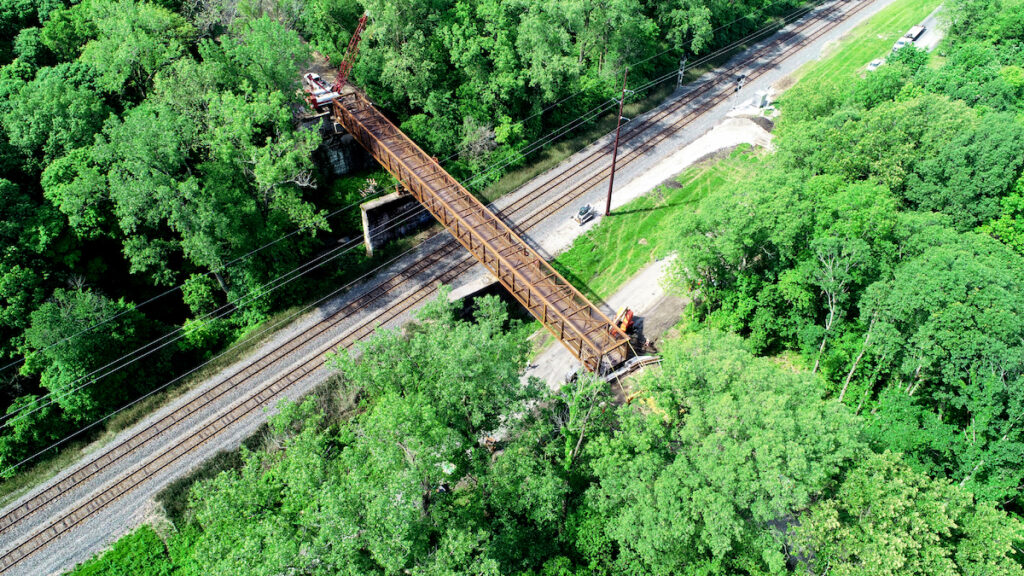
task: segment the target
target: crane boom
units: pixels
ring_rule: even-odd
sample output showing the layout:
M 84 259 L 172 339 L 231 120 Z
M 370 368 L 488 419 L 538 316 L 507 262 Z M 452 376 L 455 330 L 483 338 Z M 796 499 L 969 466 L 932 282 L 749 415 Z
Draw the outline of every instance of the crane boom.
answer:
M 337 79 L 331 88 L 333 92 L 339 93 L 347 81 L 355 62 L 362 33 L 365 29 L 368 13 L 364 13 L 360 18 L 357 26 L 351 37 L 344 57 L 339 67 Z

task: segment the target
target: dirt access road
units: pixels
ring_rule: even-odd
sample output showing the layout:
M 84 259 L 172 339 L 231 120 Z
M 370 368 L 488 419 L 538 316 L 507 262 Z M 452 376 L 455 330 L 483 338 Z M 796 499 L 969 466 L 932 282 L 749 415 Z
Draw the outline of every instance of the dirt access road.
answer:
M 271 336 L 254 353 L 185 394 L 103 446 L 96 448 L 63 473 L 19 498 L 0 513 L 0 574 L 60 574 L 107 546 L 154 513 L 153 497 L 168 483 L 184 475 L 218 451 L 232 449 L 258 428 L 279 399 L 300 397 L 330 376 L 323 359 L 327 351 L 348 347 L 373 332 L 378 321 L 384 327 L 401 327 L 416 308 L 435 294 L 439 280 L 461 287 L 478 281 L 487 272 L 465 259 L 464 251 L 444 249 L 452 243 L 447 234 L 438 235 L 384 269 L 378 275 L 312 311 Z M 644 118 L 658 120 L 632 136 L 620 147 L 616 189 L 623 188 L 709 130 L 733 105 L 732 84 L 736 75 L 744 72 L 750 79 L 736 97 L 746 99 L 820 55 L 822 46 L 889 4 L 892 0 L 845 0 L 822 5 L 806 17 L 815 21 L 815 28 L 804 29 L 800 20 L 675 93 L 664 105 L 628 123 L 642 127 Z M 600 204 L 607 186 L 608 146 L 612 136 L 607 136 L 493 205 L 493 209 L 544 253 L 544 247 L 533 240 L 547 238 L 565 225 L 571 213 L 582 203 Z M 730 97 L 718 98 L 727 89 Z

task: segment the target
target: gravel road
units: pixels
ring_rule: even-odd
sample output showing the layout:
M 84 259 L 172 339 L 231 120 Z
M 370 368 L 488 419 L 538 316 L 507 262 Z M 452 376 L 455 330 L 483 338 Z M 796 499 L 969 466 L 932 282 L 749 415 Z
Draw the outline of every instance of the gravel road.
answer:
M 659 338 L 680 320 L 680 315 L 686 303 L 682 298 L 664 289 L 663 282 L 672 261 L 670 257 L 648 264 L 607 299 L 608 304 L 617 309 L 622 306 L 628 306 L 635 312 L 635 321 L 645 337 L 654 340 Z M 580 367 L 579 361 L 574 358 L 564 346 L 551 345 L 540 353 L 522 376 L 524 383 L 528 377 L 537 377 L 546 382 L 551 389 L 557 391 L 562 385 L 567 374 Z
M 329 377 L 327 368 L 319 368 L 266 403 L 265 412 L 249 415 L 203 443 L 200 447 L 144 481 L 32 555 L 5 572 L 9 574 L 60 574 L 111 544 L 114 540 L 139 525 L 154 508 L 152 497 L 169 482 L 188 473 L 216 452 L 233 448 L 259 427 L 280 397 L 299 397 Z M 116 479 L 127 477 L 170 445 L 199 430 L 205 429 L 231 408 L 243 402 L 272 381 L 276 375 L 311 358 L 322 357 L 325 350 L 332 349 L 365 320 L 375 318 L 384 307 L 417 290 L 440 266 L 435 265 L 384 299 L 349 316 L 326 333 L 303 342 L 292 356 L 268 369 L 243 389 L 228 394 L 192 416 L 175 422 L 167 431 L 132 455 L 114 463 L 82 485 L 66 491 L 50 503 L 0 533 L 0 554 L 6 554 L 37 532 L 102 491 Z M 446 233 L 430 240 L 373 279 L 351 289 L 348 293 L 310 312 L 268 339 L 257 351 L 161 409 L 105 446 L 84 457 L 73 467 L 4 508 L 4 514 L 75 470 L 91 465 L 121 440 L 130 438 L 197 396 L 209 391 L 255 359 L 275 349 L 293 337 L 307 333 L 320 322 L 400 269 L 449 241 Z M 615 173 L 617 185 L 623 187 L 709 130 L 726 113 L 733 102 L 732 97 L 694 120 L 689 126 Z M 764 89 L 819 55 L 823 45 L 847 32 L 852 26 L 889 4 L 892 0 L 877 0 L 758 79 L 747 83 L 737 98 L 750 98 L 756 91 Z M 516 192 L 495 202 L 493 208 L 514 226 L 565 192 L 565 186 L 559 187 L 531 203 L 531 207 L 511 217 L 500 213 L 519 197 L 533 191 L 597 147 L 608 146 L 613 135 L 608 135 L 561 165 L 531 181 Z M 524 232 L 527 239 L 543 256 L 551 255 L 537 241 L 557 232 L 580 203 L 602 205 L 607 183 L 598 183 L 581 198 Z M 457 287 L 480 282 L 486 271 L 479 264 L 452 282 Z M 673 95 L 679 97 L 714 76 L 713 71 Z M 408 320 L 409 311 L 382 327 L 397 327 Z M 440 264 L 448 265 L 464 256 L 459 250 Z M 598 162 L 588 171 L 588 175 L 604 169 L 608 162 Z M 684 116 L 696 103 L 665 121 Z M 620 158 L 630 150 L 629 146 L 620 148 Z
M 944 27 L 945 25 L 938 16 L 942 7 L 940 6 L 927 16 L 921 23 L 927 29 L 915 43 L 918 48 L 929 51 L 933 50 L 943 38 L 945 32 Z

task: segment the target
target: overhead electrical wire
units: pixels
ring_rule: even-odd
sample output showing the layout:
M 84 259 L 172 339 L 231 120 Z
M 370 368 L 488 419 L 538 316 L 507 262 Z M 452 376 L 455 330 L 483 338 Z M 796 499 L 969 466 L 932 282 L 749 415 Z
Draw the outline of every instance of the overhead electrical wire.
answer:
M 46 346 L 34 352 L 45 351 L 104 325 L 132 311 L 143 307 L 181 289 L 185 283 L 181 283 L 134 306 L 93 324 Z M 222 265 L 218 269 L 205 272 L 204 274 L 214 274 L 222 272 L 231 266 L 251 256 L 294 235 L 315 227 L 307 225 L 298 228 L 242 255 Z M 691 65 L 699 65 L 739 45 L 755 36 L 778 26 L 777 22 L 768 25 L 751 34 L 697 60 Z M 561 136 L 564 132 L 554 136 L 551 140 L 537 141 L 525 150 L 515 152 L 521 157 L 487 169 L 488 173 L 516 162 Z M 587 91 L 580 90 L 553 103 L 518 122 L 524 123 Z M 820 2 L 797 10 L 781 19 L 785 22 L 792 18 L 801 16 L 820 4 Z M 639 92 L 676 75 L 677 71 L 673 71 L 635 90 Z M 360 204 L 361 201 L 340 208 L 324 217 L 329 219 Z M 0 372 L 26 362 L 23 356 L 0 367 Z M 669 48 L 630 65 L 636 66 L 676 49 Z M 748 17 L 742 17 L 711 30 L 714 33 Z M 578 122 L 584 116 L 588 116 L 590 112 L 585 113 L 565 126 Z M 456 152 L 444 158 L 445 162 L 457 156 L 460 152 Z M 598 106 L 603 109 L 597 115 L 603 112 L 607 102 Z M 595 118 L 591 116 L 580 124 Z
M 564 135 L 572 131 L 600 115 L 615 105 L 615 101 L 611 100 L 602 103 L 562 126 L 550 132 L 545 136 L 537 140 L 525 149 L 520 151 L 515 152 L 517 158 L 507 160 L 503 163 L 499 165 L 491 166 L 483 172 L 476 175 L 467 183 L 467 187 L 471 187 L 474 181 L 482 181 L 483 177 L 495 171 L 526 158 L 530 154 L 540 149 Z M 695 61 L 693 65 L 699 65 L 711 60 L 722 54 L 731 50 L 752 38 L 762 34 L 766 31 L 770 30 L 778 26 L 777 22 L 765 26 L 743 38 L 733 42 L 726 46 Z M 284 239 L 301 231 L 306 228 L 300 228 L 259 248 L 255 249 L 225 265 L 226 266 L 252 255 L 262 249 Z M 636 91 L 641 91 L 651 86 L 664 81 L 673 76 L 677 75 L 677 71 L 673 71 L 660 78 L 653 80 L 642 86 L 635 88 Z M 812 10 L 815 5 L 808 7 L 804 7 L 793 12 L 784 17 L 782 21 L 787 21 L 798 18 Z M 237 302 L 230 302 L 199 319 L 201 320 L 218 311 L 225 308 L 230 311 L 231 307 L 239 305 Z M 147 347 L 160 341 L 160 339 L 158 339 L 114 361 L 115 363 Z M 425 209 L 419 206 L 415 211 L 407 215 L 403 222 L 408 219 L 423 213 Z M 340 212 L 351 208 L 358 205 L 358 203 L 353 203 L 338 210 L 327 217 L 332 217 Z M 0 423 L 1 423 L 20 412 L 20 410 L 0 416 Z M 83 377 L 81 379 L 89 378 L 97 372 L 109 367 L 112 363 L 102 367 Z M 119 314 L 106 320 L 105 322 L 112 320 L 125 312 Z M 270 289 L 267 293 L 281 286 L 277 285 Z M 144 358 L 156 350 L 143 355 Z M 286 276 L 294 272 L 294 270 L 282 276 Z M 180 328 L 174 332 L 179 332 L 183 329 Z M 284 283 L 291 282 L 291 279 L 284 282 Z M 75 336 L 74 335 L 64 339 L 65 340 Z M 109 375 L 111 371 L 101 377 Z M 550 109 L 553 105 L 546 108 Z M 734 23 L 739 20 L 733 20 Z M 59 342 L 50 346 L 61 343 Z M 77 391 L 77 387 L 76 389 L 71 392 Z
M 7 467 L 4 475 L 56 448 L 129 408 L 147 399 L 203 369 L 234 350 L 242 344 L 236 343 L 201 364 L 102 417 L 14 464 Z M 253 338 L 269 333 L 344 291 L 358 283 L 376 274 L 416 250 L 417 247 L 412 247 L 359 277 L 336 289 L 328 294 L 283 318 L 255 332 Z
M 532 149 L 536 149 L 543 146 L 560 137 L 582 123 L 584 123 L 594 116 L 591 112 L 588 112 L 576 120 L 557 129 L 543 139 Z M 83 329 L 70 336 L 66 337 L 39 350 L 44 351 L 94 329 L 117 318 L 132 310 L 132 308 L 112 316 L 85 329 Z M 106 368 L 112 364 L 124 359 L 149 346 L 157 343 L 164 338 L 177 332 L 181 331 L 184 327 L 179 328 L 154 341 L 134 350 L 130 353 L 106 365 L 95 370 L 89 374 L 79 378 L 74 384 L 84 379 L 91 378 L 93 374 Z M 262 249 L 280 241 L 309 227 L 298 229 L 283 237 L 277 239 L 234 260 L 225 266 L 232 264 L 242 259 L 250 256 Z M 392 223 L 382 232 L 399 225 L 406 221 L 423 213 L 426 210 L 421 206 L 407 215 L 400 221 Z M 486 171 L 475 175 L 467 182 L 466 186 L 473 186 L 476 181 L 483 181 L 483 176 L 510 163 L 507 163 L 501 166 L 493 166 Z M 229 311 L 232 307 L 236 307 L 241 304 L 235 301 L 226 303 L 220 307 L 197 319 L 203 320 L 225 308 Z M 29 405 L 15 411 L 0 415 L 0 423 L 2 423 L 24 410 L 29 408 Z M 146 304 L 179 289 L 184 284 L 182 284 L 148 300 L 142 304 Z M 350 209 L 359 205 L 361 203 L 354 203 L 338 209 L 326 217 L 332 217 L 343 211 Z M 17 363 L 16 362 L 0 368 L 1 371 Z M 295 270 L 278 277 L 278 279 L 293 273 Z M 268 284 L 278 280 L 274 278 Z M 355 245 L 362 245 L 361 241 Z M 134 308 L 133 309 L 138 309 L 141 305 Z M 576 123 L 574 127 L 570 125 Z M 148 357 L 149 353 L 144 355 Z M 77 391 L 77 387 L 76 389 L 71 392 Z
M 233 302 L 228 302 L 198 319 L 222 318 L 244 303 L 259 298 L 345 254 L 364 243 L 360 240 L 333 249 L 268 282 Z M 466 184 L 467 188 L 494 171 L 524 159 L 530 154 L 573 131 L 617 105 L 617 100 L 607 100 L 530 144 L 526 149 L 514 152 L 518 157 L 475 174 Z M 75 383 L 88 380 L 83 384 L 65 393 L 62 398 L 106 377 L 184 337 L 187 333 L 183 326 L 134 350 L 78 379 Z M 229 347 L 209 360 L 38 452 L 9 467 L 7 471 L 14 469 L 60 445 L 126 409 L 205 367 L 234 348 Z M 258 331 L 262 334 L 285 323 L 375 273 L 413 251 L 413 247 L 392 259 L 280 321 Z M 699 66 L 767 32 L 780 27 L 780 21 L 775 21 L 754 32 L 692 62 L 690 66 Z M 218 271 L 208 271 L 207 274 L 222 271 L 228 267 L 296 234 L 313 228 L 305 225 L 248 252 L 225 264 Z M 50 401 L 45 405 L 33 407 L 29 405 L 0 416 L 0 428 L 7 425 L 7 421 L 32 407 L 30 414 L 58 402 L 50 392 Z M 177 332 L 177 337 L 95 378 L 95 374 L 155 344 Z M 40 349 L 44 351 L 94 329 L 130 311 L 124 311 Z M 795 10 L 781 19 L 782 26 L 805 15 L 824 2 L 818 2 Z M 679 70 L 674 70 L 633 89 L 638 93 L 678 75 Z M 398 221 L 389 224 L 382 232 L 392 229 L 424 213 L 426 209 L 421 206 Z M 585 92 L 580 91 L 561 99 L 521 121 L 525 122 Z M 136 309 L 180 289 L 183 283 L 145 301 L 132 309 Z M 339 208 L 324 218 L 331 218 L 362 203 L 362 201 Z M 631 64 L 636 66 L 673 50 L 668 49 Z M 25 361 L 22 359 L 0 367 L 0 372 Z M 712 30 L 717 31 L 746 18 L 739 18 Z M 449 155 L 445 160 L 453 158 L 456 154 Z M 281 279 L 294 274 L 290 279 Z
M 698 66 L 706 63 L 758 37 L 782 27 L 803 16 L 822 4 L 825 0 L 803 6 L 785 15 L 778 20 L 770 22 L 753 32 L 693 61 L 688 63 L 691 66 Z M 678 69 L 674 69 L 663 76 L 632 89 L 635 92 L 640 92 L 678 75 Z M 519 122 L 523 123 L 587 91 L 582 90 L 565 97 L 535 113 Z M 520 153 L 520 158 L 506 161 L 496 168 L 502 168 L 518 161 L 539 148 L 532 145 L 525 151 Z M 676 49 L 670 48 L 636 62 L 630 63 L 632 68 Z M 712 33 L 719 31 L 747 17 L 741 17 L 713 29 Z M 605 107 L 601 112 L 606 111 L 618 103 L 615 99 L 614 104 L 605 101 L 598 107 Z M 458 156 L 461 152 L 455 152 L 444 158 L 443 163 Z M 581 116 L 565 125 L 571 124 L 580 120 Z M 490 167 L 487 171 L 493 171 L 496 167 Z M 584 116 L 591 112 L 587 111 Z
M 93 324 L 33 352 L 42 352 L 50 349 L 106 324 L 130 312 L 141 308 L 181 289 L 186 283 L 181 283 L 138 304 Z M 314 229 L 314 226 L 307 225 L 298 228 L 242 255 L 222 265 L 218 269 L 205 272 L 204 274 L 216 274 L 224 271 L 229 267 L 241 261 L 250 257 L 263 250 L 303 231 Z M 342 207 L 325 216 L 325 220 L 358 206 L 361 202 L 357 202 Z M 25 356 L 0 367 L 0 372 L 25 362 Z
M 8 421 L 28 410 L 26 416 L 54 404 L 96 382 L 182 339 L 190 333 L 185 327 L 181 326 L 78 378 L 69 385 L 76 387 L 59 392 L 52 392 L 42 397 L 48 399 L 47 403 L 38 406 L 26 405 L 15 411 L 0 415 L 0 427 L 7 425 Z M 362 245 L 364 240 L 350 241 L 342 246 L 336 247 L 254 289 L 233 301 L 228 302 L 196 319 L 200 321 L 221 319 L 240 306 L 266 295 Z M 420 214 L 413 212 L 381 229 L 379 234 L 400 226 Z M 122 363 L 112 368 L 117 363 Z

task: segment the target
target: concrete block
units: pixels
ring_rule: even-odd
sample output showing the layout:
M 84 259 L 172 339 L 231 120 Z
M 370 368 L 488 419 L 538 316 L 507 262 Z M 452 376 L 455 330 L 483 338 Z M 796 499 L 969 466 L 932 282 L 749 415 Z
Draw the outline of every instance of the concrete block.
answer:
M 373 256 L 374 251 L 391 240 L 416 232 L 434 222 L 433 216 L 424 209 L 412 195 L 402 192 L 395 192 L 360 205 L 365 244 L 368 256 Z

